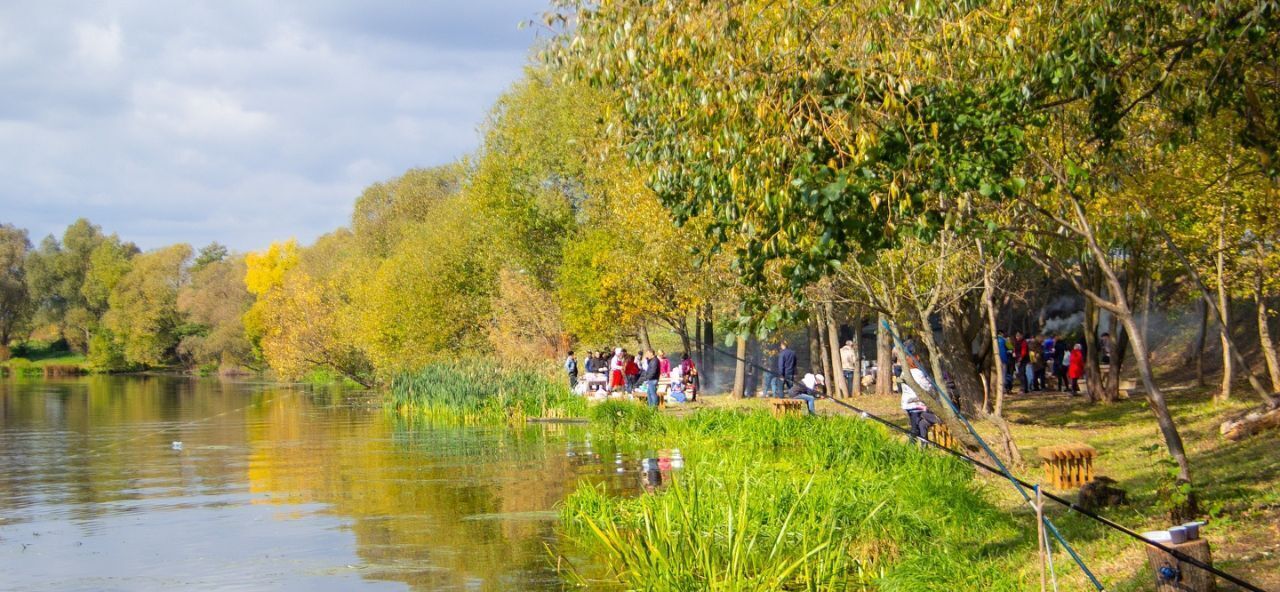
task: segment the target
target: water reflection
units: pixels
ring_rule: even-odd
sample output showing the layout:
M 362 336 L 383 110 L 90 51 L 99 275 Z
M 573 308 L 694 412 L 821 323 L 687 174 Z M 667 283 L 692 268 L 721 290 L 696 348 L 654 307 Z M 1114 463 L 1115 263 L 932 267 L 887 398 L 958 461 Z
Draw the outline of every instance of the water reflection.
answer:
M 549 550 L 574 555 L 558 546 L 554 506 L 583 479 L 620 494 L 632 494 L 649 484 L 652 468 L 659 487 L 681 460 L 677 450 L 639 455 L 592 438 L 582 425 L 539 425 L 520 430 L 437 427 L 406 420 L 371 408 L 365 398 L 332 391 L 311 392 L 265 384 L 157 377 L 92 377 L 44 382 L 0 382 L 0 564 L 0 589 L 256 589 L 343 590 L 358 587 L 431 590 L 561 590 Z

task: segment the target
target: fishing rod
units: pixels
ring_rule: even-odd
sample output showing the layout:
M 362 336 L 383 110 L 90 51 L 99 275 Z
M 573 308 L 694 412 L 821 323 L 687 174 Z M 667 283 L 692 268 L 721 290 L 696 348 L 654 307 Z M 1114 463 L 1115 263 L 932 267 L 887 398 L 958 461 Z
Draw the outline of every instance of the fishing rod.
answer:
M 1137 532 L 1104 516 L 1082 507 L 1070 500 L 1041 489 L 1041 495 L 1071 511 L 1078 513 L 1140 542 L 1170 555 L 1182 562 L 1207 571 L 1251 592 L 1268 592 L 1262 588 L 1171 547 L 1149 539 Z M 827 395 L 820 396 L 855 413 L 862 418 L 874 421 L 913 440 L 934 448 L 993 474 L 1007 478 L 1026 488 L 1038 488 L 1038 486 L 1010 474 L 1002 472 L 999 468 L 962 452 L 948 448 L 930 440 L 912 436 L 909 430 L 889 420 Z M 710 346 L 715 352 L 745 364 L 770 375 L 774 375 L 786 385 L 792 386 L 795 382 L 759 364 L 746 360 L 719 348 Z
M 928 381 L 932 390 L 938 394 L 986 453 L 998 469 L 1000 474 L 1010 482 L 1028 505 L 1032 505 L 1032 498 L 1011 472 L 967 419 L 943 386 L 938 384 L 932 375 L 922 370 L 920 372 Z M 1050 533 L 1068 553 L 1082 570 L 1097 590 L 1103 591 L 1104 587 L 1088 567 L 1084 560 L 1068 542 L 1049 518 L 1038 511 L 1040 520 Z M 887 320 L 881 320 L 881 326 L 892 338 L 904 355 L 908 357 L 912 367 L 918 369 L 922 366 L 920 361 L 911 348 L 907 348 Z

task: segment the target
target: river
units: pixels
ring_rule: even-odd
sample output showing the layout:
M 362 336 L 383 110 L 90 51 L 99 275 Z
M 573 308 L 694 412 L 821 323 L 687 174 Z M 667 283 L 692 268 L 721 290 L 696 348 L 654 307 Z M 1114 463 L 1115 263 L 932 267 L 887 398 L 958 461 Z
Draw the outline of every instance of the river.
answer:
M 0 590 L 561 590 L 564 581 L 551 558 L 560 554 L 589 573 L 590 563 L 561 540 L 554 507 L 584 479 L 625 495 L 639 488 L 638 458 L 591 441 L 585 426 L 541 425 L 518 429 L 442 427 L 411 421 L 377 408 L 375 395 L 264 383 L 160 376 L 94 377 L 59 380 L 0 379 Z

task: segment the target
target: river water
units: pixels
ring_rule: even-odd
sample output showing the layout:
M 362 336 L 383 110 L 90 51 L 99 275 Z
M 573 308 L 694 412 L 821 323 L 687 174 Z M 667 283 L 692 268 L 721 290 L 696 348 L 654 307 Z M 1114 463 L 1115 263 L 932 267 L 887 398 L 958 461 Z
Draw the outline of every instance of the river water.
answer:
M 623 495 L 640 488 L 637 458 L 592 441 L 584 426 L 542 425 L 519 429 L 438 427 L 410 421 L 379 409 L 372 395 L 249 382 L 148 376 L 0 382 L 0 590 L 530 590 L 561 590 L 565 582 L 552 557 L 561 556 L 590 573 L 590 563 L 559 537 L 555 506 L 584 479 Z

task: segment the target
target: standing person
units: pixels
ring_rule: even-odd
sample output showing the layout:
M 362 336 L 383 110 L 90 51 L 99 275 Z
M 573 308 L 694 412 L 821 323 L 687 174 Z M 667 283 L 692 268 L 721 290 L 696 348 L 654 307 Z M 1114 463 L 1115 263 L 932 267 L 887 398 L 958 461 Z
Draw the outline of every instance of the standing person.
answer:
M 1105 365 L 1109 366 L 1111 364 L 1112 348 L 1112 339 L 1109 332 L 1104 332 L 1100 337 L 1099 343 L 1100 347 L 1098 352 L 1100 356 L 1099 360 L 1101 365 Z
M 659 365 L 659 370 L 662 376 L 666 377 L 670 375 L 671 369 L 671 365 L 667 355 L 666 355 L 664 351 L 657 351 L 657 357 Z
M 998 330 L 997 335 L 998 353 L 1003 366 L 1003 374 L 1002 378 L 1005 392 L 1011 392 L 1013 383 L 1012 356 L 1009 342 L 1003 330 Z
M 1027 392 L 1038 390 L 1037 381 L 1036 366 L 1042 354 L 1038 340 L 1033 337 L 1027 340 L 1027 358 L 1024 367 L 1024 377 L 1028 387 Z
M 1085 364 L 1083 346 L 1080 344 L 1076 344 L 1070 354 L 1067 374 L 1070 381 L 1070 390 L 1073 397 L 1079 395 L 1079 381 L 1084 375 Z
M 578 381 L 578 363 L 573 350 L 569 350 L 564 365 L 566 373 L 567 373 L 570 390 L 574 390 L 576 388 Z
M 857 374 L 857 357 L 854 347 L 854 340 L 847 340 L 844 345 L 840 350 L 840 359 L 843 376 L 847 386 L 846 394 L 851 395 L 854 391 L 854 381 Z
M 624 366 L 625 388 L 627 393 L 631 393 L 637 388 L 641 370 L 638 363 L 636 361 L 635 356 L 627 355 L 624 362 Z
M 657 387 L 661 372 L 660 365 L 653 350 L 646 350 L 643 355 L 646 362 L 643 372 L 640 375 L 640 379 L 643 383 L 647 398 L 647 402 L 650 407 L 656 409 L 659 403 Z
M 591 374 L 595 372 L 596 368 L 596 353 L 593 351 L 588 351 L 584 358 L 583 365 L 584 372 L 587 374 Z
M 1053 357 L 1055 366 L 1054 371 L 1056 382 L 1057 390 L 1061 392 L 1068 390 L 1068 384 L 1067 373 L 1070 360 L 1070 346 L 1065 338 L 1058 338 L 1055 342 Z
M 1042 344 L 1042 352 L 1045 368 L 1043 383 L 1043 390 L 1048 391 L 1048 378 L 1055 372 L 1056 364 L 1056 360 L 1054 355 L 1056 344 L 1056 335 L 1052 332 L 1048 332 Z
M 1014 370 L 1018 380 L 1022 385 L 1024 394 L 1029 392 L 1029 385 L 1026 379 L 1025 368 L 1026 358 L 1028 349 L 1026 340 L 1021 332 L 1015 332 L 1013 352 L 1014 360 Z
M 800 381 L 791 386 L 787 393 L 787 398 L 802 400 L 806 402 L 808 412 L 810 416 L 816 416 L 815 402 L 819 393 L 815 390 L 818 383 L 817 378 L 814 374 L 808 373 Z
M 778 354 L 776 367 L 779 378 L 782 382 L 782 388 L 788 388 L 796 384 L 796 376 L 797 360 L 795 352 L 789 348 L 787 341 L 780 342 L 780 349 Z
M 1036 391 L 1048 391 L 1046 374 L 1047 370 L 1049 357 L 1045 355 L 1043 341 L 1038 337 L 1034 349 L 1031 353 L 1034 372 L 1034 386 Z
M 609 391 L 612 392 L 619 388 L 623 388 L 625 384 L 624 367 L 625 369 L 625 350 L 621 348 L 615 348 L 613 357 L 610 360 L 608 365 L 609 371 Z
M 903 381 L 900 386 L 901 395 L 900 402 L 901 407 L 908 416 L 910 427 L 910 434 L 913 439 L 925 439 L 928 435 L 928 426 L 923 420 L 924 413 L 928 410 L 927 406 L 910 385 L 907 381 Z M 915 365 L 913 357 L 905 357 L 910 376 L 919 386 L 927 391 L 932 388 L 924 373 Z

